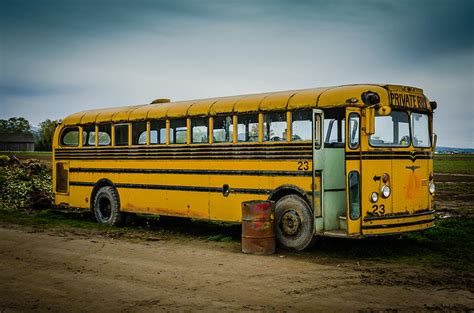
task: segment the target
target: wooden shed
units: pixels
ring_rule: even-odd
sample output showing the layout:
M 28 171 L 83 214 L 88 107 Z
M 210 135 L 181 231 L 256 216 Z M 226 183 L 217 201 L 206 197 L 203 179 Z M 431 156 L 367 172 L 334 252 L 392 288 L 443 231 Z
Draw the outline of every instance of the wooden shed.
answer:
M 32 134 L 4 134 L 0 133 L 0 151 L 34 151 L 34 138 Z

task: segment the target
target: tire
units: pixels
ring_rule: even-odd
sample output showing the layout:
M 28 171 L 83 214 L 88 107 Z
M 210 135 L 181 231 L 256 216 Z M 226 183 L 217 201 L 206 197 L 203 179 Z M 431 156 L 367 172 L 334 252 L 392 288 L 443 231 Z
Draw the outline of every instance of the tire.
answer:
M 119 197 L 118 193 L 114 187 L 106 186 L 99 189 L 94 199 L 94 208 L 93 206 L 94 215 L 98 223 L 100 224 L 112 226 L 120 226 L 124 221 L 125 215 L 120 212 L 120 204 Z
M 274 227 L 278 245 L 283 248 L 295 251 L 301 251 L 307 249 L 312 245 L 314 237 L 313 233 L 314 223 L 313 212 L 307 203 L 300 197 L 296 195 L 288 195 L 278 200 L 275 206 L 274 221 Z

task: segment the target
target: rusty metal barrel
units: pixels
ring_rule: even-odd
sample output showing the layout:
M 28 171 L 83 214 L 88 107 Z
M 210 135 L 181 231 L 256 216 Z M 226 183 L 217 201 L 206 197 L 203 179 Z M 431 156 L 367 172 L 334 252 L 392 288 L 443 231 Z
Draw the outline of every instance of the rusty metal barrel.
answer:
M 274 202 L 272 201 L 255 200 L 253 201 L 242 202 L 242 252 L 252 254 L 271 254 L 275 253 L 275 238 L 273 222 Z

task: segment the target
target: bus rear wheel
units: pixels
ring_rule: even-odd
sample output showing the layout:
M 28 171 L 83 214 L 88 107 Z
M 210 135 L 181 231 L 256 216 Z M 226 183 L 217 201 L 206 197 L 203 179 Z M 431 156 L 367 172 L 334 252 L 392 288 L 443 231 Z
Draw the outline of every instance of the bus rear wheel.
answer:
M 313 239 L 313 230 L 314 224 L 313 214 L 309 206 L 301 197 L 294 195 L 288 195 L 278 200 L 275 206 L 274 223 L 275 233 L 278 245 L 288 250 L 301 251 L 311 246 Z
M 100 188 L 96 194 L 94 200 L 94 205 L 93 209 L 95 217 L 98 223 L 111 226 L 118 226 L 122 224 L 124 220 L 124 214 L 120 212 L 120 205 L 118 191 L 117 193 L 116 189 L 110 186 L 105 186 Z

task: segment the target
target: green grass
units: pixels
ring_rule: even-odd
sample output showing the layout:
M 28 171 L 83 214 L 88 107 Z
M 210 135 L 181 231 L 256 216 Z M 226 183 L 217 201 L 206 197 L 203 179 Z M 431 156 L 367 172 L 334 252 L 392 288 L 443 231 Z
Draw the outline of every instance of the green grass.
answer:
M 443 155 L 435 155 L 434 162 L 434 173 L 446 173 L 465 174 L 474 175 L 474 154 L 466 154 L 448 155 L 450 154 Z

